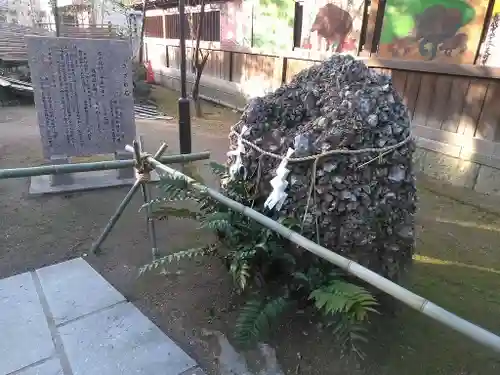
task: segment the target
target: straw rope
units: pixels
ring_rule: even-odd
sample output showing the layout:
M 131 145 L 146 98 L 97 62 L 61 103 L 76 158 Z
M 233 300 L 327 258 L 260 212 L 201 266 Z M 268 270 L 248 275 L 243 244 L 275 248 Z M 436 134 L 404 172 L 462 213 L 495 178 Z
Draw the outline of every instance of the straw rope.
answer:
M 308 191 L 306 204 L 301 226 L 303 228 L 309 209 L 312 200 L 316 201 L 315 193 L 316 177 L 316 173 L 319 160 L 324 157 L 341 154 L 377 153 L 377 156 L 364 163 L 357 166 L 357 170 L 373 162 L 378 159 L 379 160 L 385 155 L 404 145 L 412 140 L 411 133 L 403 140 L 394 145 L 378 148 L 366 148 L 353 150 L 345 149 L 337 149 L 328 151 L 318 154 L 302 157 L 291 157 L 287 158 L 288 163 L 295 163 L 309 161 L 313 161 L 313 167 L 311 173 L 311 178 Z M 286 157 L 265 150 L 248 140 L 243 138 L 243 133 L 239 133 L 234 130 L 231 130 L 228 137 L 235 136 L 245 144 L 260 153 L 259 159 L 258 176 L 258 181 L 260 181 L 261 175 L 261 162 L 263 156 L 268 156 L 275 159 L 282 160 Z M 319 244 L 319 227 L 317 217 L 316 219 L 316 233 L 317 241 Z M 235 124 L 235 126 L 239 125 L 241 121 Z

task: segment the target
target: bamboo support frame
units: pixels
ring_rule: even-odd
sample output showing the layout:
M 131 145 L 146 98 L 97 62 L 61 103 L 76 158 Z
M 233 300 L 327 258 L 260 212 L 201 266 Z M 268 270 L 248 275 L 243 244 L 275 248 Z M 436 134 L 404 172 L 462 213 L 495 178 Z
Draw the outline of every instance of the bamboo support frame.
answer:
M 157 259 L 159 257 L 159 253 L 157 245 L 157 241 L 155 224 L 154 220 L 152 216 L 152 212 L 151 207 L 148 205 L 146 207 L 146 222 L 148 234 L 150 242 L 152 249 L 152 255 L 153 259 Z M 139 139 L 139 142 L 134 144 L 134 156 L 137 163 L 139 164 L 141 160 L 141 154 L 144 147 L 144 141 L 142 135 Z M 144 204 L 148 204 L 150 200 L 151 195 L 149 185 L 146 183 L 142 183 L 141 188 L 143 199 Z M 163 143 L 159 149 L 153 157 L 154 159 L 158 159 L 167 149 L 167 144 Z
M 144 203 L 148 203 L 150 199 L 150 193 L 146 183 L 137 178 L 133 185 L 120 204 L 117 209 L 108 222 L 97 240 L 92 245 L 90 251 L 95 254 L 99 254 L 101 252 L 100 248 L 102 244 L 107 238 L 133 197 L 136 192 L 141 187 Z M 211 153 L 205 152 L 189 154 L 177 155 L 173 157 L 164 157 L 160 156 L 167 150 L 167 144 L 163 143 L 153 157 L 147 155 L 142 153 L 141 146 L 142 140 L 139 142 L 135 141 L 133 146 L 127 146 L 126 150 L 132 153 L 135 158 L 132 165 L 136 168 L 140 165 L 144 157 L 146 156 L 155 160 L 177 160 L 177 162 L 184 162 L 208 159 Z M 146 215 L 148 233 L 152 248 L 153 260 L 157 257 L 159 252 L 157 247 L 156 232 L 150 208 L 147 206 Z
M 126 150 L 135 154 L 136 158 L 142 162 L 157 170 L 175 177 L 184 179 L 192 188 L 206 194 L 235 211 L 239 212 L 281 235 L 285 238 L 346 271 L 427 316 L 483 345 L 489 347 L 500 354 L 500 337 L 442 308 L 428 300 L 402 287 L 353 261 L 346 258 L 308 239 L 260 213 L 229 198 L 215 190 L 205 186 L 181 172 L 167 166 L 162 163 L 186 162 L 210 158 L 208 152 L 161 157 L 157 157 L 168 147 L 164 143 L 153 157 L 142 152 L 138 144 L 135 148 L 131 146 L 126 146 Z M 137 166 L 136 160 L 119 161 L 88 163 L 0 170 L 0 179 L 24 177 L 49 174 L 67 173 L 122 168 Z M 111 231 L 142 182 L 138 179 L 127 194 L 108 223 L 100 237 L 91 248 L 95 253 Z M 152 241 L 153 251 L 156 247 L 156 238 L 154 230 L 150 234 Z M 149 193 L 142 196 L 149 201 Z M 148 225 L 150 216 L 148 212 Z
M 380 290 L 390 295 L 412 308 L 450 328 L 500 353 L 500 337 L 476 325 L 453 314 L 424 298 L 402 287 L 353 261 L 346 258 L 308 239 L 260 213 L 229 198 L 220 193 L 197 182 L 190 177 L 178 171 L 163 164 L 159 161 L 147 156 L 145 160 L 157 170 L 175 177 L 184 179 L 192 188 L 208 195 L 219 202 L 234 210 L 254 220 L 314 254 L 330 262 Z
M 134 159 L 128 160 L 119 160 L 71 164 L 57 165 L 50 165 L 24 168 L 0 169 L 0 179 L 20 178 L 38 176 L 82 172 L 129 168 L 133 167 L 136 164 Z M 209 151 L 204 152 L 176 155 L 163 156 L 159 160 L 163 163 L 183 163 L 193 161 L 209 159 L 210 155 Z

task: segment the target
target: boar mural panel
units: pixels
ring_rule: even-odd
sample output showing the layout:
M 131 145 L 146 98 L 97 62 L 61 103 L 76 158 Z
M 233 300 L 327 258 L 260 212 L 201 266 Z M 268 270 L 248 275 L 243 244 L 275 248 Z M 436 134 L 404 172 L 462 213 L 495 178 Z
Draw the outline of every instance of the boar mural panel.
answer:
M 364 0 L 310 0 L 304 2 L 303 15 L 301 48 L 317 51 L 323 51 L 340 52 L 356 54 L 358 47 L 363 15 L 364 5 Z
M 470 64 L 474 62 L 474 58 L 478 46 L 488 4 L 488 0 L 422 0 L 418 1 L 394 0 L 388 0 L 384 17 L 378 55 L 381 57 L 414 60 L 442 61 L 446 62 Z

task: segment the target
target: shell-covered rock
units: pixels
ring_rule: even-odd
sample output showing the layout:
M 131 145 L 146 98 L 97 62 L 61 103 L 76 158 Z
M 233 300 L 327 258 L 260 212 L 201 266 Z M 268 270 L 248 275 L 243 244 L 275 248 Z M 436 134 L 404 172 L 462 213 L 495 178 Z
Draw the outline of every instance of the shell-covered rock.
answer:
M 393 86 L 389 76 L 379 74 L 351 56 L 336 55 L 322 63 L 303 70 L 288 84 L 265 96 L 252 100 L 245 110 L 239 123 L 233 126 L 230 138 L 230 149 L 236 149 L 239 134 L 244 124 L 249 129 L 242 137 L 265 151 L 284 156 L 289 148 L 295 149 L 292 158 L 316 155 L 333 150 L 383 149 L 404 142 L 399 147 L 387 152 L 340 153 L 320 158 L 315 169 L 313 160 L 288 163 L 288 197 L 276 216 L 292 216 L 304 223 L 303 235 L 391 279 L 396 279 L 403 267 L 411 261 L 414 245 L 414 221 L 416 194 L 415 179 L 412 167 L 412 156 L 415 146 L 410 139 L 410 122 L 407 109 Z M 243 161 L 249 179 L 258 186 L 255 209 L 263 210 L 263 203 L 272 190 L 270 182 L 280 161 L 246 145 Z M 308 193 L 313 182 L 313 192 Z M 233 157 L 227 163 L 235 162 Z

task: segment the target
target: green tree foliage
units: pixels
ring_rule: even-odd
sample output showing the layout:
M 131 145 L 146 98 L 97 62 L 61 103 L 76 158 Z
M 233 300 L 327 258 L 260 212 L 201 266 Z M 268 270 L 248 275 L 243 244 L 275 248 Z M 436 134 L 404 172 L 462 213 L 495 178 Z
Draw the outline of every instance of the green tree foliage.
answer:
M 286 0 L 253 0 L 249 2 L 254 4 L 253 37 L 254 47 L 273 50 L 280 49 L 288 49 L 292 48 L 293 38 L 294 8 L 294 1 Z

